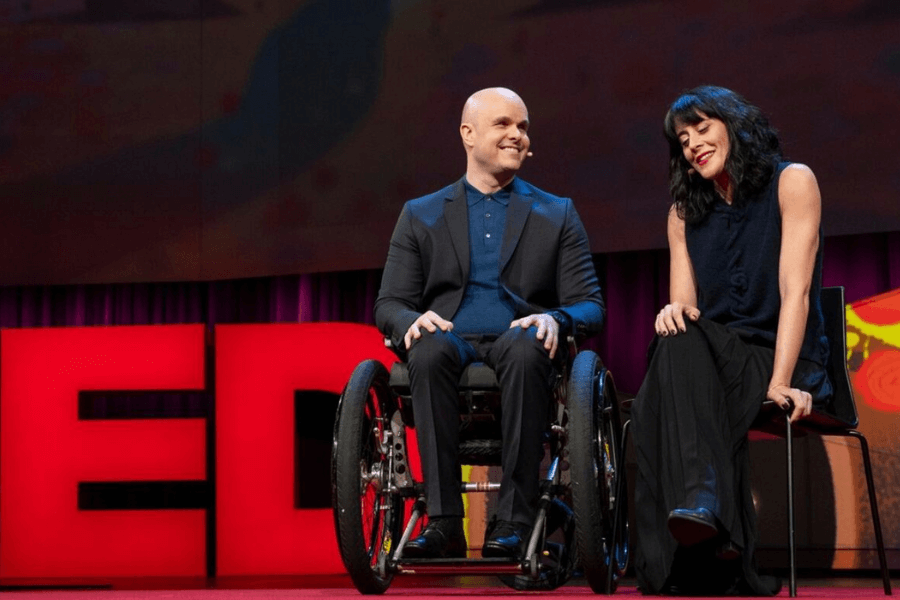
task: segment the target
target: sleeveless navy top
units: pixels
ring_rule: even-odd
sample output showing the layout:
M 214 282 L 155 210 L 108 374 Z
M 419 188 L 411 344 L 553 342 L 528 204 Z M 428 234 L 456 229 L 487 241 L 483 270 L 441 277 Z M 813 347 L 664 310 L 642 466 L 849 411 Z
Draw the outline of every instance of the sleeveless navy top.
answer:
M 774 348 L 780 308 L 779 259 L 781 244 L 781 215 L 778 197 L 778 184 L 781 173 L 790 163 L 784 162 L 779 164 L 771 181 L 757 196 L 741 203 L 729 205 L 723 201 L 717 202 L 703 221 L 686 225 L 686 243 L 698 286 L 698 306 L 702 316 L 733 329 L 750 343 Z M 805 334 L 794 376 L 794 385 L 809 392 L 818 400 L 826 400 L 832 393 L 825 371 L 828 355 L 828 344 L 824 331 L 820 297 L 822 262 L 822 236 L 820 227 L 819 242 L 810 289 L 809 312 Z

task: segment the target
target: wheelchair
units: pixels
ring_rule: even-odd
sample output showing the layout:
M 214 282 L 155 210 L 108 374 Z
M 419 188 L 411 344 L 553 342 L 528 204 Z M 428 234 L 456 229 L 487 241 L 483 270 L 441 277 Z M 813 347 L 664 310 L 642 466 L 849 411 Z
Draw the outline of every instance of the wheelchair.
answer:
M 594 592 L 612 594 L 628 565 L 629 545 L 625 495 L 624 449 L 618 400 L 612 376 L 592 350 L 576 351 L 570 337 L 570 358 L 557 377 L 548 426 L 544 435 L 545 455 L 537 515 L 522 559 L 472 557 L 473 549 L 465 559 L 404 559 L 402 547 L 422 529 L 425 512 L 424 486 L 412 477 L 406 442 L 414 423 L 406 363 L 395 362 L 390 372 L 377 360 L 367 360 L 357 365 L 340 397 L 334 427 L 331 471 L 334 522 L 340 555 L 355 587 L 363 594 L 385 593 L 396 575 L 498 575 L 503 583 L 517 590 L 551 590 L 582 574 Z M 460 378 L 460 453 L 462 465 L 499 465 L 502 445 L 498 415 L 500 389 L 493 371 L 481 362 L 467 366 Z M 463 482 L 463 493 L 499 491 L 500 483 Z

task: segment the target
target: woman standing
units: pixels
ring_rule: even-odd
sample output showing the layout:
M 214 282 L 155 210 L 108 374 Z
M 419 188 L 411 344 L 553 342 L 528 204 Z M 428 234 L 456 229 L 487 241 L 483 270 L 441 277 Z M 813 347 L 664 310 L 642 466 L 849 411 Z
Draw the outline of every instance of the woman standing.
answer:
M 765 398 L 791 410 L 792 421 L 808 416 L 814 404 L 827 403 L 832 391 L 825 370 L 828 352 L 820 304 L 822 241 L 820 227 L 821 201 L 815 177 L 806 165 L 782 162 L 779 138 L 760 110 L 729 89 L 705 85 L 683 94 L 672 104 L 665 118 L 665 134 L 670 146 L 670 190 L 674 201 L 667 220 L 670 251 L 670 302 L 657 314 L 651 362 L 633 407 L 633 427 L 638 469 L 636 485 L 637 575 L 643 593 L 773 595 L 780 584 L 757 576 L 753 555 L 757 534 L 756 517 L 750 490 L 747 433 Z

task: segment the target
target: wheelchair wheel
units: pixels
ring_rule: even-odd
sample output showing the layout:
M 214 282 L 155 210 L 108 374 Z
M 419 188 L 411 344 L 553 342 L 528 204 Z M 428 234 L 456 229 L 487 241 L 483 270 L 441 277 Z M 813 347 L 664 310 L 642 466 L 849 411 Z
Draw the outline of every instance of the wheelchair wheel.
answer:
M 576 519 L 576 539 L 580 563 L 590 586 L 595 593 L 607 593 L 607 579 L 611 581 L 609 593 L 613 591 L 627 564 L 627 537 L 612 532 L 616 499 L 617 477 L 623 477 L 618 460 L 619 414 L 611 377 L 594 352 L 584 351 L 577 354 L 572 368 L 567 402 L 568 418 L 568 438 L 573 506 Z M 623 524 L 619 531 L 627 531 Z
M 394 542 L 400 540 L 404 505 L 400 496 L 391 493 L 391 434 L 390 421 L 396 405 L 388 384 L 388 372 L 379 361 L 369 360 L 357 366 L 340 398 L 335 422 L 332 455 L 332 490 L 335 527 L 339 549 L 344 564 L 356 588 L 363 594 L 381 594 L 388 588 L 393 577 L 387 564 Z
M 609 497 L 609 510 L 613 516 L 607 525 L 616 530 L 610 530 L 611 547 L 610 552 L 610 593 L 615 591 L 619 579 L 625 576 L 630 556 L 630 542 L 628 518 L 627 486 L 622 423 L 619 403 L 612 377 L 608 370 L 604 368 L 597 382 L 597 394 L 601 409 L 601 437 L 608 440 L 607 451 L 605 456 L 608 488 L 611 493 Z

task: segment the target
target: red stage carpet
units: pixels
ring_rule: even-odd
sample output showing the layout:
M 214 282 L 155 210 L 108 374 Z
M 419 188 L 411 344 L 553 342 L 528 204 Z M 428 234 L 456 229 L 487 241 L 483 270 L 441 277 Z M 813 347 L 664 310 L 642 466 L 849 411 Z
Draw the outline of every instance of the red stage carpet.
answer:
M 204 589 L 183 589 L 191 585 L 174 585 L 168 590 L 161 581 L 133 581 L 114 584 L 113 589 L 19 589 L 8 582 L 2 586 L 4 600 L 160 600 L 268 600 L 284 598 L 291 599 L 359 599 L 364 598 L 350 584 L 346 578 L 319 578 L 283 579 L 274 577 L 240 581 L 230 580 L 217 581 L 213 584 L 193 584 Z M 537 600 L 562 600 L 576 598 L 604 598 L 577 581 L 553 592 L 516 592 L 489 578 L 447 580 L 398 578 L 382 599 L 416 600 L 430 598 L 485 598 L 491 600 L 533 598 Z M 809 600 L 874 599 L 885 597 L 880 580 L 851 578 L 827 580 L 800 580 L 798 587 L 798 597 Z M 643 597 L 631 581 L 620 587 L 614 597 L 636 600 Z M 789 598 L 786 584 L 777 597 Z

